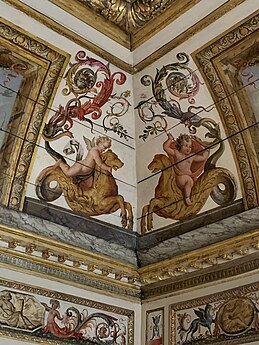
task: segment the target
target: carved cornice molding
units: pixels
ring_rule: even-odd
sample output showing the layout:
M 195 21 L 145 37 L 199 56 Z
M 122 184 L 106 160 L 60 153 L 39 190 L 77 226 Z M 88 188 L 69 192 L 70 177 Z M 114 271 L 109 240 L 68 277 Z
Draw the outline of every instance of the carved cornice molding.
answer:
M 23 231 L 0 226 L 0 262 L 5 265 L 14 267 L 17 270 L 26 271 L 28 270 L 43 277 L 47 274 L 49 279 L 56 279 L 64 281 L 69 281 L 73 284 L 87 286 L 92 289 L 103 290 L 103 293 L 119 295 L 128 299 L 138 299 L 140 296 L 140 291 L 138 275 L 135 266 L 116 261 L 103 255 L 91 253 L 91 252 L 42 237 L 34 234 L 30 234 Z
M 111 295 L 118 296 L 123 299 L 139 301 L 142 289 L 142 299 L 152 299 L 162 295 L 167 295 L 173 292 L 245 273 L 259 268 L 259 259 L 257 258 L 259 247 L 259 230 L 213 245 L 154 264 L 149 265 L 139 269 L 132 265 L 78 248 L 23 231 L 0 226 L 0 261 L 2 265 L 19 271 L 28 272 L 43 277 L 68 283 L 73 285 L 86 287 L 92 290 Z
M 154 0 L 150 1 L 140 0 L 116 0 L 112 1 L 98 0 L 71 0 L 69 3 L 65 0 L 49 0 L 53 3 L 67 12 L 106 35 L 127 48 L 133 50 L 155 34 L 161 30 L 195 5 L 202 0 Z
M 46 26 L 52 30 L 74 42 L 83 48 L 89 50 L 118 67 L 127 72 L 132 74 L 137 73 L 163 56 L 222 16 L 246 0 L 229 0 L 178 36 L 174 38 L 157 50 L 138 63 L 133 66 L 123 61 L 119 58 L 93 43 L 77 34 L 61 24 L 28 6 L 18 0 L 4 0 L 2 1 L 12 6 Z M 133 50 L 138 47 L 173 21 L 199 2 L 201 0 L 176 0 L 169 5 L 161 14 L 157 14 L 154 18 L 151 16 L 145 16 L 150 19 L 142 26 L 130 34 L 125 32 L 117 25 L 96 12 L 89 6 L 83 3 L 79 0 L 48 0 L 51 2 L 102 33 L 129 49 Z M 99 3 L 104 2 L 104 0 L 95 0 Z M 110 1 L 110 5 L 114 2 Z
M 233 239 L 227 240 L 220 243 L 216 244 L 181 255 L 175 257 L 155 264 L 148 265 L 139 269 L 142 285 L 148 285 L 160 281 L 165 281 L 171 278 L 176 278 L 180 276 L 187 275 L 196 271 L 201 271 L 209 268 L 218 267 L 222 264 L 240 259 L 241 258 L 258 252 L 259 248 L 259 231 L 252 233 L 238 236 Z

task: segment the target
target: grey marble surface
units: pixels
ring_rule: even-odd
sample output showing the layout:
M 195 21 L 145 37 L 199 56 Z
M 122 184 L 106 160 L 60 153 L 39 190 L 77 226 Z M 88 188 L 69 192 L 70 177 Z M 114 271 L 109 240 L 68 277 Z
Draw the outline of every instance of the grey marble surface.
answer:
M 143 249 L 147 249 L 152 248 L 158 244 L 158 243 L 163 242 L 173 237 L 178 237 L 186 233 L 204 226 L 220 221 L 224 219 L 243 212 L 244 211 L 244 207 L 242 199 L 236 201 L 229 205 L 222 207 L 217 207 L 208 211 L 199 214 L 189 219 L 182 221 L 177 222 L 165 227 L 147 233 L 143 236 L 138 239 L 137 244 L 137 250 L 140 251 Z
M 98 222 L 91 225 L 75 219 L 73 225 L 70 221 L 71 226 L 67 226 L 31 215 L 24 213 L 0 207 L 0 223 L 12 227 L 21 229 L 85 249 L 96 253 L 100 253 L 125 262 L 136 265 L 143 266 L 150 264 L 195 250 L 217 242 L 222 241 L 247 232 L 259 229 L 259 207 L 246 211 L 241 212 L 242 206 L 239 202 L 231 206 L 236 207 L 237 214 L 218 220 L 214 217 L 214 223 L 210 224 L 206 224 L 206 220 L 203 216 L 195 222 L 196 228 L 188 227 L 188 222 L 176 225 L 179 227 L 177 235 L 175 227 L 163 229 L 146 235 L 141 238 L 136 236 L 136 234 L 124 233 L 124 230 L 114 228 L 110 225 L 107 226 Z M 219 210 L 226 216 L 233 211 L 233 207 L 227 211 Z M 98 237 L 93 235 L 93 228 L 98 233 Z M 57 215 L 55 219 L 60 216 L 60 223 L 62 219 L 62 215 Z M 46 205 L 46 212 L 50 212 L 48 206 Z M 149 240 L 144 240 L 149 236 Z M 42 207 L 42 213 L 45 212 Z M 202 222 L 207 225 L 201 225 Z
M 23 210 L 28 214 L 47 220 L 56 224 L 63 225 L 71 229 L 73 229 L 104 240 L 110 243 L 114 243 L 135 251 L 136 246 L 137 236 L 136 232 L 101 221 L 93 217 L 88 217 L 77 214 L 74 211 L 66 209 L 32 198 L 26 198 L 25 201 Z
M 259 207 L 243 212 L 238 214 L 205 226 L 202 226 L 196 229 L 183 234 L 164 241 L 148 249 L 142 249 L 138 251 L 138 258 L 141 266 L 143 266 L 186 253 L 193 250 L 198 249 L 217 242 L 222 241 L 247 232 L 259 229 Z
M 62 225 L 58 224 L 27 214 L 23 212 L 19 212 L 0 206 L 0 223 L 9 227 L 20 229 L 52 239 L 56 240 L 88 250 L 92 252 L 99 253 L 136 265 L 137 261 L 134 249 L 125 248 L 125 246 L 110 242 L 106 240 L 98 238 L 81 231 Z

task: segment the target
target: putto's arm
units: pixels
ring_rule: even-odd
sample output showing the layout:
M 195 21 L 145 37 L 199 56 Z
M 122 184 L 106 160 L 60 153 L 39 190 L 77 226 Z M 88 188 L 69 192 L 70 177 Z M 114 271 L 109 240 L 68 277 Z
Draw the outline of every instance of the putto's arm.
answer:
M 175 140 L 174 139 L 171 133 L 167 133 L 168 137 L 168 138 L 163 144 L 163 148 L 165 152 L 169 155 L 174 155 L 176 150 L 171 147 L 171 143 Z
M 96 150 L 93 149 L 92 152 L 93 157 L 95 162 L 100 168 L 105 170 L 111 173 L 112 172 L 112 168 L 105 164 L 102 160 L 100 156 L 100 153 Z
M 198 154 L 194 157 L 194 161 L 197 162 L 202 162 L 208 159 L 210 153 L 209 149 L 207 149 L 202 152 Z

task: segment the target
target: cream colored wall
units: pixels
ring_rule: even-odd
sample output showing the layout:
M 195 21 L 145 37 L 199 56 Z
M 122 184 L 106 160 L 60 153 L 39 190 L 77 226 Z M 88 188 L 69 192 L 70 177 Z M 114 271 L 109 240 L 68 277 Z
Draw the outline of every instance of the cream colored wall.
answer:
M 134 311 L 134 344 L 140 344 L 141 340 L 141 327 L 140 329 L 141 321 L 141 307 L 140 303 L 124 300 L 118 297 L 109 296 L 104 294 L 91 291 L 86 288 L 82 288 L 73 286 L 66 282 L 62 283 L 54 280 L 40 278 L 34 275 L 27 274 L 1 267 L 0 278 L 17 282 L 39 288 L 47 291 L 51 291 L 58 292 L 71 295 L 75 297 L 79 297 L 93 301 L 107 304 L 113 307 L 123 308 Z M 24 343 L 19 340 L 19 342 L 14 342 L 14 344 Z M 3 343 L 0 337 L 0 344 L 6 344 Z
M 169 307 L 171 304 L 175 304 L 189 300 L 193 300 L 216 293 L 220 293 L 224 291 L 241 287 L 250 284 L 255 283 L 259 281 L 259 271 L 257 270 L 252 273 L 248 273 L 240 276 L 236 278 L 228 279 L 223 280 L 216 283 L 206 284 L 192 289 L 179 291 L 171 294 L 171 295 L 165 298 L 161 297 L 158 297 L 152 301 L 144 301 L 142 305 L 142 311 L 141 309 L 142 316 L 141 321 L 143 326 L 142 341 L 141 345 L 145 345 L 146 323 L 146 313 L 147 311 L 159 308 L 164 308 L 164 340 L 163 345 L 172 345 L 169 341 L 170 334 L 169 333 Z
M 247 0 L 214 22 L 198 33 L 191 37 L 164 56 L 135 75 L 133 85 L 134 90 L 135 104 L 148 99 L 154 100 L 151 86 L 143 86 L 140 81 L 144 75 L 149 75 L 154 78 L 156 74 L 156 69 L 160 70 L 164 66 L 168 64 L 179 62 L 176 57 L 177 53 L 184 52 L 189 55 L 190 59 L 188 66 L 195 72 L 202 83 L 203 79 L 199 71 L 199 66 L 196 65 L 192 59 L 191 54 L 209 42 L 214 38 L 222 34 L 227 30 L 254 12 L 254 1 Z M 139 117 L 136 109 L 135 111 L 136 122 L 137 162 L 138 199 L 138 211 L 137 215 L 138 223 L 138 228 L 140 228 L 141 215 L 143 206 L 148 204 L 150 199 L 154 197 L 154 191 L 159 179 L 160 174 L 156 174 L 152 178 L 152 173 L 146 168 L 156 153 L 164 153 L 162 144 L 167 138 L 166 133 L 159 133 L 148 138 L 145 142 L 139 138 L 146 126 L 152 124 L 151 122 L 142 122 Z M 174 37 L 175 33 L 173 29 L 169 31 L 169 26 L 160 32 L 144 44 L 134 52 L 134 61 L 137 62 L 145 58 L 148 53 L 158 48 L 159 42 L 166 37 L 167 42 Z M 224 167 L 233 173 L 238 182 L 239 178 L 230 147 L 227 141 L 225 151 L 217 163 L 217 166 Z M 200 89 L 194 97 L 195 101 L 194 106 L 210 107 L 214 102 L 205 84 L 200 86 Z M 181 133 L 189 134 L 188 130 L 183 124 L 179 125 L 179 120 L 171 118 L 167 116 L 168 127 L 175 138 Z M 219 115 L 215 107 L 212 111 L 208 112 L 202 111 L 199 115 L 202 117 L 211 118 L 220 124 L 222 138 L 226 137 Z M 154 215 L 154 230 L 171 224 L 176 221 L 167 219 Z M 218 206 L 210 197 L 201 210 L 200 213 Z M 186 100 L 179 100 L 182 111 L 187 111 L 188 107 L 192 105 Z M 163 109 L 159 105 L 153 108 L 156 114 L 162 114 Z M 238 186 L 237 199 L 242 197 L 239 181 Z M 189 14 L 191 21 L 195 16 L 195 10 L 193 14 Z M 199 136 L 200 128 L 195 135 Z M 164 82 L 163 89 L 167 88 Z M 167 94 L 168 100 L 171 94 Z M 178 99 L 171 95 L 174 99 Z M 153 122 L 158 119 L 157 117 Z M 143 182 L 138 182 L 144 180 Z
M 105 132 L 102 128 L 102 120 L 107 111 L 109 111 L 115 102 L 110 99 L 102 108 L 103 115 L 96 121 L 92 121 L 100 126 L 94 125 L 94 134 L 91 133 L 88 124 L 82 122 L 78 123 L 74 122 L 73 130 L 75 134 L 75 138 L 83 145 L 85 157 L 87 150 L 82 137 L 83 135 L 89 139 L 96 138 L 101 135 L 107 135 L 111 137 L 112 141 L 112 149 L 124 163 L 123 167 L 113 172 L 113 176 L 116 178 L 119 192 L 133 207 L 134 217 L 136 214 L 136 174 L 135 163 L 136 159 L 135 142 L 135 127 L 133 111 L 134 104 L 133 100 L 132 79 L 131 75 L 110 64 L 111 73 L 118 72 L 123 72 L 126 76 L 126 82 L 122 85 L 118 85 L 115 80 L 112 94 L 120 95 L 123 92 L 129 90 L 130 96 L 126 98 L 130 105 L 128 112 L 124 115 L 118 118 L 120 122 L 127 131 L 129 136 L 128 141 L 111 131 Z M 1 16 L 30 33 L 39 37 L 50 44 L 63 50 L 71 55 L 71 63 L 75 63 L 75 56 L 77 52 L 83 50 L 90 57 L 98 60 L 105 64 L 109 63 L 108 62 L 64 37 L 51 30 L 42 24 L 21 12 L 1 1 L 0 0 L 1 12 Z M 106 49 L 111 52 L 128 62 L 129 58 L 129 52 L 124 48 L 115 42 L 101 34 L 57 8 L 55 8 L 55 13 L 58 22 L 65 23 L 66 26 L 73 29 L 75 33 L 97 44 L 102 48 Z M 35 181 L 41 170 L 48 166 L 53 165 L 55 161 L 47 153 L 44 148 L 44 140 L 40 140 L 38 150 L 34 155 L 32 168 L 26 195 L 33 198 L 37 198 L 35 191 Z M 58 108 L 60 104 L 64 106 L 68 100 L 74 97 L 73 93 L 66 97 L 62 94 L 62 90 L 65 86 L 66 81 L 62 77 L 60 84 L 48 115 L 46 121 L 52 116 Z M 96 218 L 121 227 L 120 209 L 116 213 L 101 215 Z M 47 1 L 40 5 L 41 11 L 49 16 L 55 6 Z M 69 138 L 67 137 L 51 144 L 55 149 L 61 153 Z M 52 204 L 63 207 L 68 208 L 63 196 L 54 201 Z M 34 7 L 39 6 L 38 2 L 32 1 L 23 1 Z M 114 110 L 120 112 L 120 105 L 116 104 Z M 98 78 L 102 79 L 102 74 L 100 71 Z M 75 161 L 75 156 L 68 156 Z M 68 163 L 72 165 L 73 161 Z

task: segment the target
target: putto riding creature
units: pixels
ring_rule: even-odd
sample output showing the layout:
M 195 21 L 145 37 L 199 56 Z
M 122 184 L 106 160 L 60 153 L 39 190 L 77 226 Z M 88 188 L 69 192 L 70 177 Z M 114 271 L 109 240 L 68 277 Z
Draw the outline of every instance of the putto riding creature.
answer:
M 118 94 L 114 93 L 114 86 L 124 85 L 126 78 L 125 74 L 121 72 L 111 73 L 109 65 L 88 56 L 83 51 L 79 51 L 75 57 L 76 62 L 71 65 L 65 76 L 66 85 L 62 92 L 64 96 L 74 95 L 67 102 L 65 106 L 60 105 L 58 109 L 45 125 L 42 136 L 45 141 L 45 147 L 50 156 L 55 160 L 54 164 L 42 170 L 36 180 L 36 194 L 43 201 L 52 202 L 64 194 L 67 205 L 75 212 L 88 216 L 93 216 L 112 213 L 120 209 L 122 226 L 132 230 L 133 224 L 132 206 L 118 193 L 118 187 L 112 173 L 124 164 L 111 149 L 111 139 L 106 136 L 101 136 L 95 140 L 95 138 L 89 139 L 81 134 L 87 130 L 92 132 L 95 120 L 102 119 L 103 132 L 112 131 L 127 141 L 127 132 L 118 119 L 128 111 L 130 104 L 127 99 L 131 93 L 127 90 Z M 61 147 L 55 143 L 69 139 L 63 150 L 64 155 L 76 154 L 74 164 L 68 164 L 67 159 L 54 147 Z M 82 139 L 87 143 L 87 153 L 83 159 L 83 148 L 81 144 Z M 51 181 L 56 181 L 56 186 L 52 187 Z M 84 123 L 80 130 L 78 125 Z M 78 136 L 84 138 L 77 140 Z M 75 129 L 77 124 L 77 132 Z

